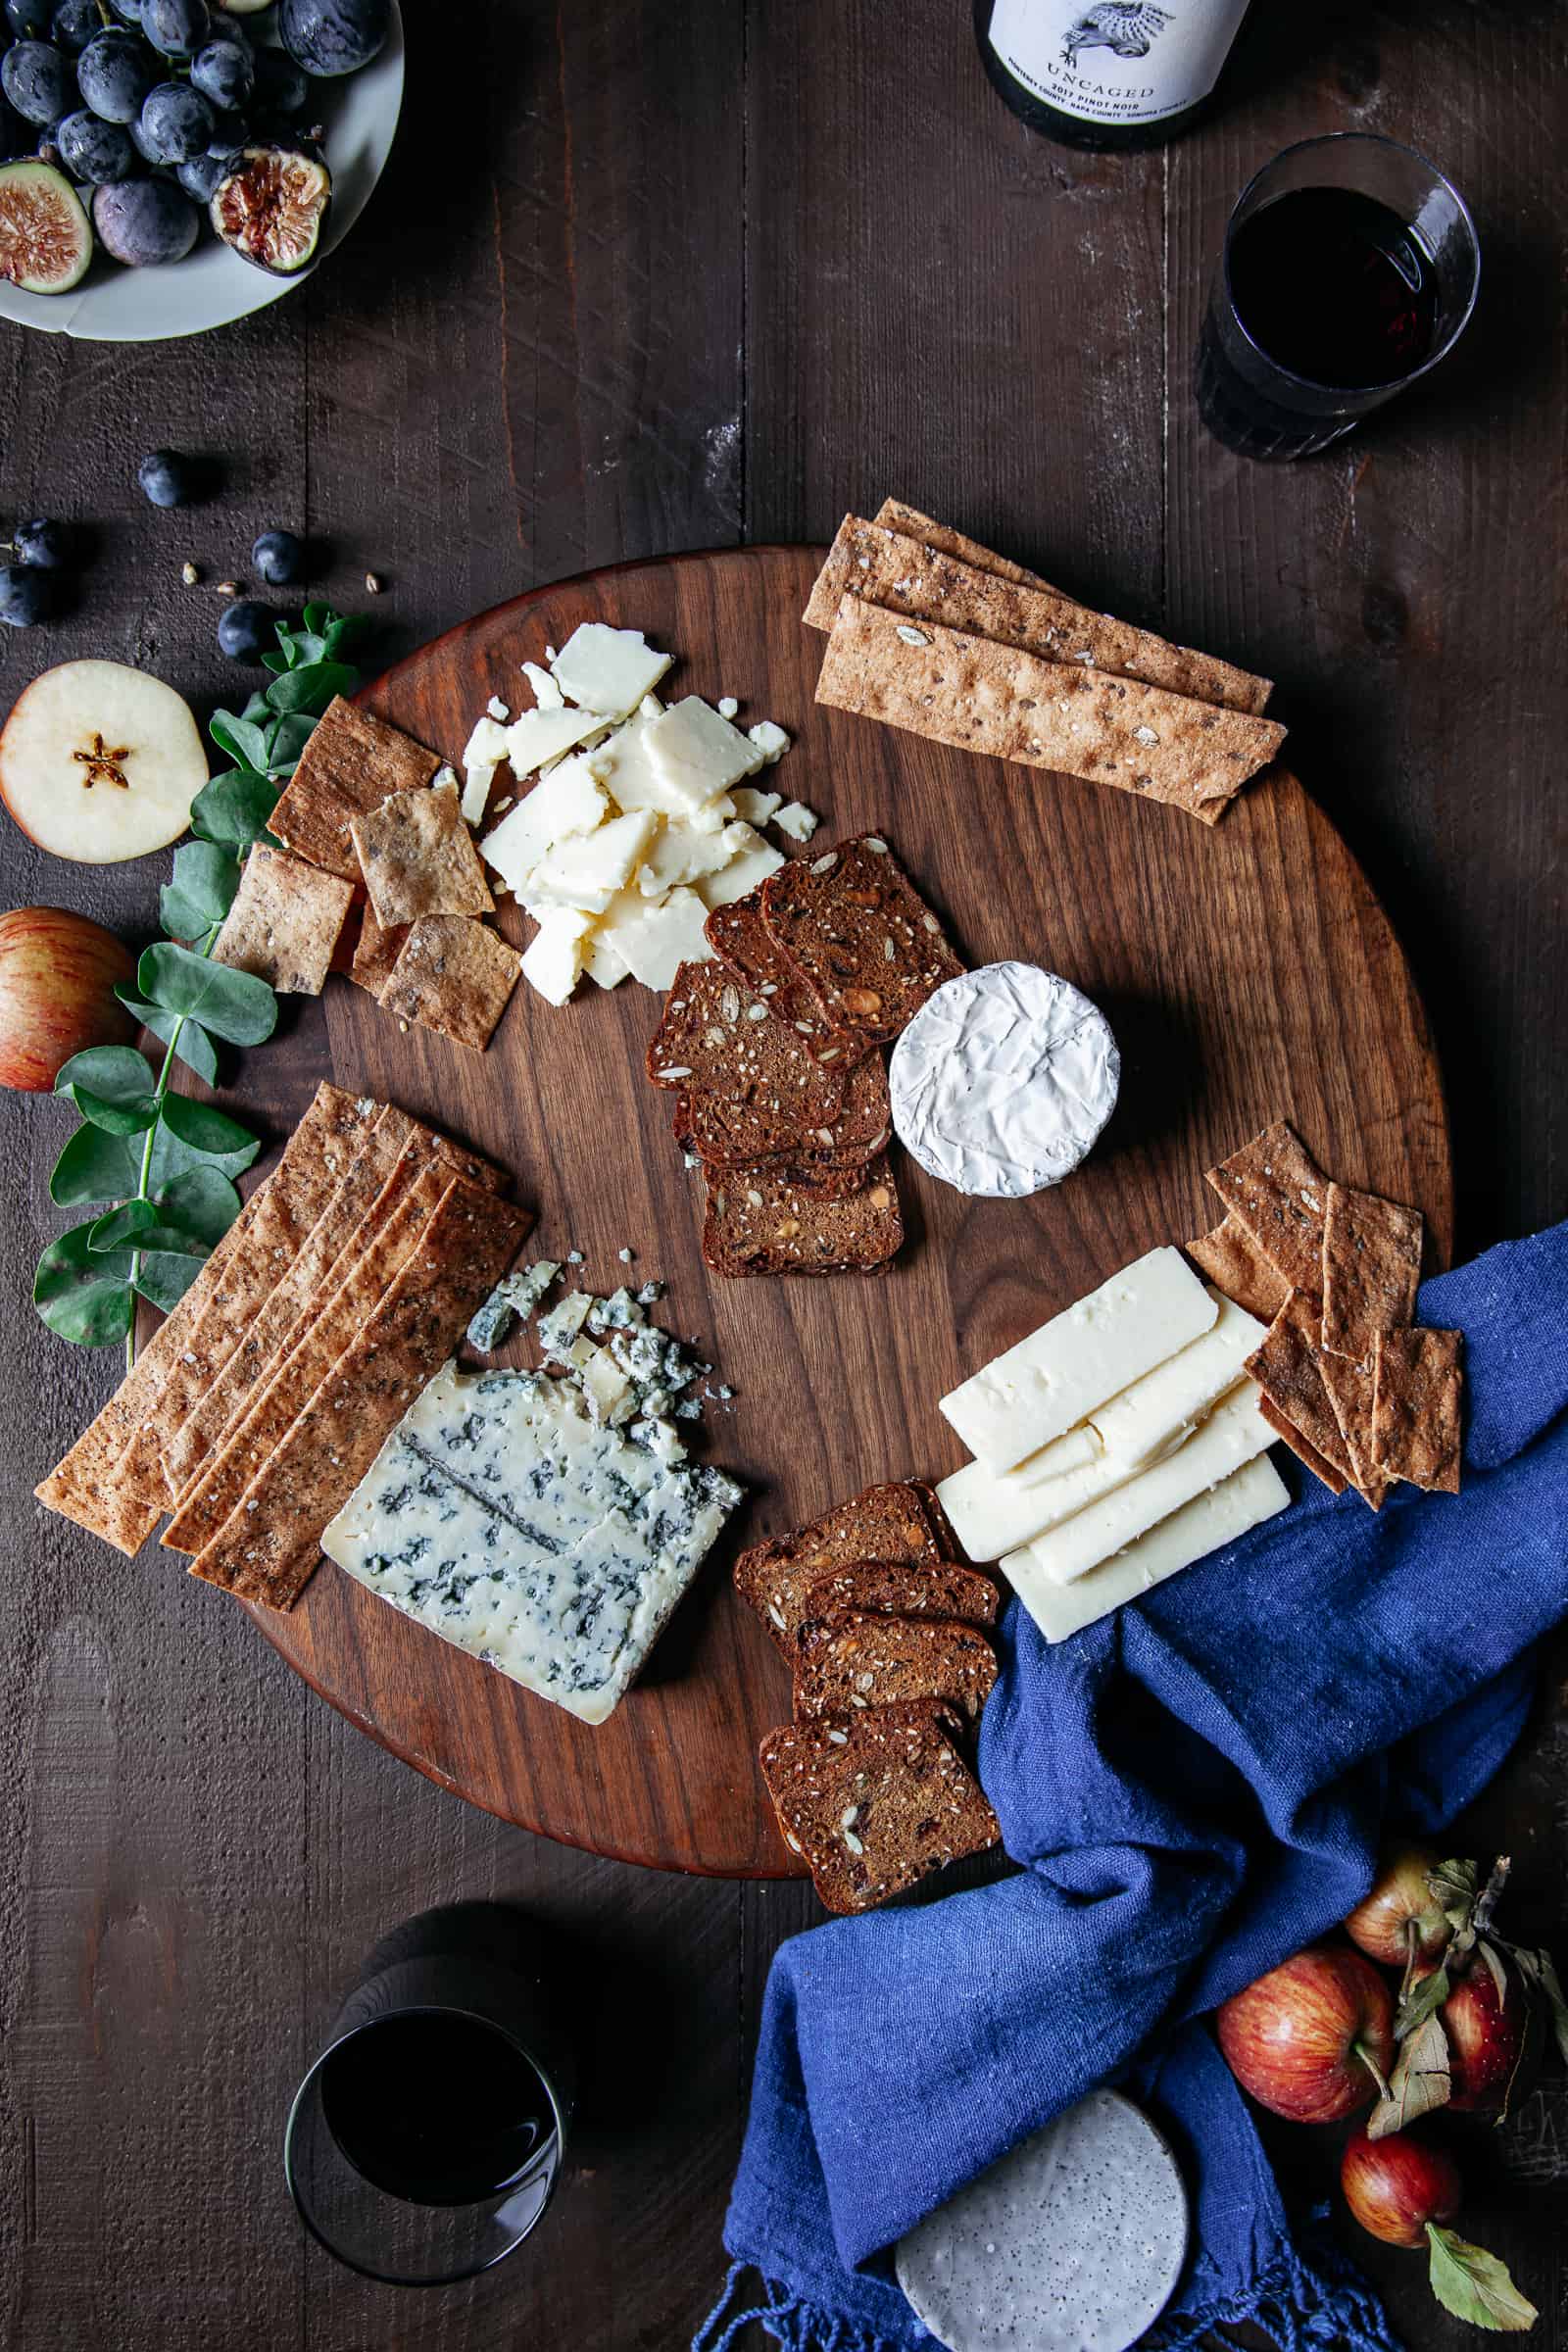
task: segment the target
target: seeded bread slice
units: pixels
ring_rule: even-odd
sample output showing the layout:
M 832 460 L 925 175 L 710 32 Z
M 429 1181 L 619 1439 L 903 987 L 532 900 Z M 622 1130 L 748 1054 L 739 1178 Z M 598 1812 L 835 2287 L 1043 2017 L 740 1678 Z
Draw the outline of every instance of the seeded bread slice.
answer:
M 875 1272 L 889 1262 L 902 1245 L 905 1229 L 890 1165 L 885 1155 L 869 1165 L 864 1183 L 852 1191 L 822 1190 L 802 1182 L 793 1170 L 762 1167 L 714 1174 L 710 1181 L 703 1236 L 703 1256 L 710 1269 L 728 1278 Z
M 845 1096 L 845 1073 L 817 1066 L 791 1026 L 770 1016 L 767 1001 L 738 984 L 720 962 L 681 964 L 647 1054 L 647 1074 L 654 1085 L 679 1092 L 678 1117 L 699 1151 L 747 1165 L 808 1148 L 818 1132 L 830 1135 Z
M 796 1655 L 794 1708 L 798 1718 L 868 1709 L 923 1698 L 941 1699 L 970 1723 L 977 1720 L 998 1675 L 995 1654 L 984 1632 L 960 1620 L 904 1618 L 852 1610 L 826 1626 L 810 1646 Z
M 766 926 L 760 887 L 744 897 L 710 911 L 704 926 L 706 937 L 729 974 L 746 989 L 765 1000 L 773 1016 L 786 1022 L 802 1039 L 810 1057 L 824 1067 L 848 1068 L 868 1050 L 864 1042 L 834 1026 L 818 993 L 784 956 Z
M 870 1054 L 853 1066 L 843 1080 L 819 1069 L 816 1075 L 826 1090 L 842 1088 L 842 1097 L 832 1117 L 820 1124 L 804 1124 L 800 1111 L 790 1114 L 763 1092 L 737 1095 L 721 1090 L 684 1089 L 677 1097 L 673 1125 L 682 1147 L 695 1150 L 710 1169 L 717 1171 L 766 1164 L 794 1167 L 799 1173 L 862 1168 L 886 1149 L 892 1132 L 887 1070 L 880 1054 Z M 754 1148 L 760 1120 L 778 1149 L 764 1152 Z
M 904 874 L 884 838 L 871 832 L 846 841 L 814 858 L 794 860 L 772 873 L 761 887 L 766 926 L 789 961 L 815 990 L 836 1025 L 871 1041 L 895 1039 L 940 985 L 964 971 L 938 920 Z
M 811 1651 L 846 1612 L 955 1620 L 982 1627 L 994 1626 L 999 1604 L 998 1591 L 989 1578 L 975 1571 L 946 1561 L 934 1567 L 912 1568 L 865 1562 L 816 1578 L 805 1591 L 798 1642 L 802 1654 Z
M 737 1558 L 732 1577 L 739 1595 L 756 1611 L 782 1651 L 791 1657 L 808 1590 L 820 1577 L 868 1563 L 935 1572 L 944 1566 L 941 1548 L 919 1492 L 907 1481 L 877 1485 L 795 1532 L 752 1545 Z
M 1002 1833 L 992 1808 L 953 1742 L 951 1715 L 927 1702 L 779 1727 L 765 1736 L 759 1750 L 761 1769 L 786 1843 L 806 1859 L 822 1904 L 839 1915 L 862 1911 L 904 1891 L 940 1867 L 999 1844 Z

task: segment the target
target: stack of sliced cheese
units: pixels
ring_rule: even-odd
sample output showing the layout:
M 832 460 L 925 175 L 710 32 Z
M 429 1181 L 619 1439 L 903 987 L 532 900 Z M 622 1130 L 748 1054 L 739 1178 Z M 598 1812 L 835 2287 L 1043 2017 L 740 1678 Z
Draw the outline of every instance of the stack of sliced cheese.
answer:
M 564 1004 L 584 972 L 607 989 L 631 976 L 651 988 L 666 990 L 680 964 L 711 955 L 703 928 L 710 910 L 747 895 L 784 860 L 757 828 L 770 820 L 794 839 L 807 839 L 817 821 L 810 812 L 748 782 L 789 748 L 785 732 L 765 719 L 745 732 L 731 723 L 732 701 L 717 709 L 692 694 L 666 710 L 653 692 L 673 659 L 646 643 L 641 632 L 594 622 L 581 625 L 548 668 L 524 662 L 537 704 L 507 724 L 494 706 L 476 724 L 466 751 L 465 812 L 475 822 L 487 807 L 497 766 L 505 760 L 518 780 L 539 779 L 480 844 L 483 857 L 540 927 L 523 957 L 522 976 L 553 1003 Z
M 1258 1386 L 1245 1371 L 1245 1359 L 1260 1344 L 1262 1325 L 1195 1276 L 1176 1249 L 1155 1249 L 999 1357 L 942 1400 L 941 1409 L 976 1458 L 936 1490 L 956 1533 L 972 1559 L 999 1562 L 1048 1642 L 1058 1642 L 1283 1509 L 1290 1495 L 1264 1452 L 1276 1435 L 1260 1414 Z

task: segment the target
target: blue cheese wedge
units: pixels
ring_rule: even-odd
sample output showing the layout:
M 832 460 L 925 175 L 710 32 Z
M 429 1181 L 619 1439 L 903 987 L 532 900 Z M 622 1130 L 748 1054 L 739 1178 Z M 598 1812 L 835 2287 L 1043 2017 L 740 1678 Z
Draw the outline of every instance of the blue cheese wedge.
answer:
M 735 1482 L 710 1467 L 684 1467 L 592 1419 L 571 1382 L 539 1373 L 491 1372 L 469 1377 L 449 1364 L 416 1399 L 323 1538 L 323 1548 L 348 1574 L 422 1625 L 589 1723 L 604 1722 L 618 1703 L 742 1494 Z

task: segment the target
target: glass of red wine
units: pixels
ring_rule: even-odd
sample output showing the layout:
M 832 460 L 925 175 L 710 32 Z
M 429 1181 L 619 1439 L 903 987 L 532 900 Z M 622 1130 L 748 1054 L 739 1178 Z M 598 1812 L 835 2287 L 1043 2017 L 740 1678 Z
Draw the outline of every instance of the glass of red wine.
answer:
M 1288 147 L 1253 177 L 1232 211 L 1197 354 L 1194 384 L 1202 420 L 1226 446 L 1250 457 L 1294 460 L 1324 449 L 1439 364 L 1473 314 L 1479 284 L 1480 251 L 1474 224 L 1460 194 L 1435 167 L 1409 148 L 1374 134 L 1337 132 Z
M 564 2153 L 571 2102 L 571 2065 L 557 2026 L 533 1932 L 526 1919 L 503 1906 L 474 1903 L 423 1914 L 377 1945 L 294 2100 L 285 2131 L 284 2176 L 310 2234 L 347 2267 L 387 2284 L 437 2285 L 471 2278 L 513 2252 L 541 2221 L 553 2193 Z

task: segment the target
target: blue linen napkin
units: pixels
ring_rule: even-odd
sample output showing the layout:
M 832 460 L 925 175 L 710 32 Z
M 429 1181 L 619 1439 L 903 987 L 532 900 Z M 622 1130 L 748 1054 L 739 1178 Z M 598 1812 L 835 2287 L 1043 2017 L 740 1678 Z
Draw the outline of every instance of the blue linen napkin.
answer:
M 1441 1830 L 1493 1776 L 1521 1731 L 1534 1686 L 1532 1646 L 1568 1609 L 1568 1222 L 1423 1286 L 1419 1320 L 1465 1332 L 1468 1398 L 1464 1492 L 1457 1499 L 1397 1487 L 1376 1517 L 1353 1493 L 1335 1499 L 1310 1477 L 1287 1514 L 1054 1648 L 1014 1601 L 1001 1626 L 1002 1673 L 983 1721 L 979 1771 L 1021 1875 L 940 1901 L 823 1925 L 781 1947 L 767 1984 L 748 2131 L 724 2232 L 736 2267 L 693 2352 L 723 2352 L 752 2317 L 792 2352 L 914 2352 L 933 2344 L 894 2283 L 890 2247 L 918 2219 L 1101 2082 L 1122 2082 L 1172 2137 L 1193 2194 L 1193 2254 L 1157 2338 L 1187 2344 L 1218 2321 L 1256 2318 L 1280 2344 L 1383 2352 L 1393 2343 L 1376 2297 L 1328 2243 L 1296 2244 L 1260 2142 L 1201 2015 L 1344 1917 L 1367 1888 L 1383 1834 Z M 760 2304 L 740 2293 L 748 2268 L 762 2276 Z

